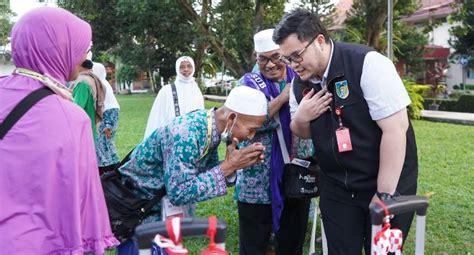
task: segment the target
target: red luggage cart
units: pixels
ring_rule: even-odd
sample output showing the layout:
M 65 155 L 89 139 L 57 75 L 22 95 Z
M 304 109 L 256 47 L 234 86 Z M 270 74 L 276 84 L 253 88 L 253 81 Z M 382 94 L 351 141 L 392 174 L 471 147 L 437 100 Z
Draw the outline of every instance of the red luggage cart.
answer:
M 176 254 L 183 255 L 187 255 L 188 251 L 182 244 L 182 238 L 192 236 L 208 236 L 210 240 L 209 248 L 201 253 L 203 255 L 224 255 L 228 254 L 225 250 L 226 222 L 214 216 L 212 216 L 207 219 L 189 218 L 171 218 L 164 221 L 145 224 L 138 226 L 135 231 L 135 238 L 137 239 L 140 255 L 150 255 L 148 254 L 159 255 L 163 254 L 172 255 Z
M 400 231 L 395 229 L 391 230 L 389 222 L 391 215 L 396 215 L 411 212 L 416 212 L 416 226 L 415 249 L 415 255 L 424 255 L 426 217 L 428 205 L 428 200 L 426 197 L 418 196 L 399 196 L 379 203 L 371 203 L 370 206 L 371 221 L 372 225 L 371 254 L 376 255 L 385 254 L 390 250 L 394 251 L 397 254 L 401 254 L 401 250 L 397 249 L 402 245 L 403 238 Z

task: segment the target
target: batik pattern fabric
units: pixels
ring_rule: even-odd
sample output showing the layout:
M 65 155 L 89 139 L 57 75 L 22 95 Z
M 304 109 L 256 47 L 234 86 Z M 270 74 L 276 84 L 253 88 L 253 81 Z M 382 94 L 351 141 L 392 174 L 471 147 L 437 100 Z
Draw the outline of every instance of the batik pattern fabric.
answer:
M 134 185 L 138 196 L 151 199 L 158 190 L 165 187 L 171 203 L 178 206 L 187 205 L 227 194 L 225 177 L 219 164 L 217 149 L 220 141 L 217 129 L 214 113 L 202 109 L 176 118 L 165 126 L 157 129 L 134 150 L 129 161 L 119 169 L 122 174 L 130 179 Z M 155 213 L 144 220 L 145 223 L 161 220 L 161 202 L 152 209 Z M 207 136 L 208 129 L 207 114 L 211 114 L 212 129 L 211 134 L 211 139 L 208 152 L 204 155 L 206 146 L 209 142 Z
M 265 160 L 263 163 L 259 163 L 237 172 L 237 180 L 234 195 L 236 200 L 241 202 L 255 204 L 271 204 L 270 176 L 271 162 L 270 160 Z M 260 142 L 265 147 L 264 154 L 265 159 L 267 159 L 271 158 L 272 146 L 272 136 L 278 125 L 273 119 L 268 119 L 257 131 L 253 139 L 249 141 L 245 141 L 239 144 L 240 147 L 245 147 L 255 142 Z
M 118 163 L 120 160 L 118 156 L 116 147 L 115 142 L 115 138 L 116 132 L 118 125 L 119 109 L 117 108 L 107 109 L 103 114 L 103 118 L 102 122 L 100 122 L 98 130 L 98 140 L 96 146 L 96 151 L 99 167 L 104 167 Z M 107 128 L 111 130 L 111 135 L 108 139 L 103 131 Z

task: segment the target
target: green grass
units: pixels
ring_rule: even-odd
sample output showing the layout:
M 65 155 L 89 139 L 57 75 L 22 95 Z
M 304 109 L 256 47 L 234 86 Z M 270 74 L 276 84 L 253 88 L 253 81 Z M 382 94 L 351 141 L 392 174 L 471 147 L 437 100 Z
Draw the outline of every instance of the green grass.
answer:
M 474 252 L 474 165 L 474 127 L 442 123 L 420 121 L 413 121 L 417 139 L 419 163 L 419 182 L 418 195 L 431 194 L 430 205 L 428 210 L 425 254 L 466 254 Z M 142 95 L 130 95 L 117 97 L 121 106 L 117 143 L 120 155 L 123 156 L 142 139 L 147 120 L 155 95 L 146 94 Z M 198 203 L 197 217 L 206 217 L 213 214 L 226 220 L 228 227 L 226 249 L 234 254 L 238 254 L 238 221 L 236 204 L 233 200 L 233 188 L 229 188 L 229 195 Z M 191 238 L 186 240 L 185 245 L 194 254 L 207 245 L 208 241 L 204 238 Z M 408 239 L 405 254 L 414 254 L 414 224 Z M 215 107 L 221 104 L 206 101 L 206 108 Z M 222 145 L 219 150 L 221 157 L 225 154 L 225 149 Z M 310 244 L 305 244 L 305 253 Z

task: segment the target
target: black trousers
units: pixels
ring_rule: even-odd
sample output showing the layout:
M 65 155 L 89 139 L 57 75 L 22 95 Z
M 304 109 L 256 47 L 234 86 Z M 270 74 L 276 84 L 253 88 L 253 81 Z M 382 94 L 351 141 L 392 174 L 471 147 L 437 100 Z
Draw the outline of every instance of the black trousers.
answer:
M 320 207 L 325 233 L 327 237 L 328 249 L 329 255 L 360 255 L 363 247 L 366 255 L 370 255 L 371 243 L 371 226 L 369 210 L 368 208 L 372 198 L 373 194 L 354 194 L 345 190 L 337 190 L 333 188 L 329 191 L 325 189 L 321 190 Z M 408 233 L 415 213 L 407 213 L 395 216 L 391 221 L 391 227 L 400 229 L 403 233 L 404 241 Z M 412 195 L 416 193 L 416 185 L 402 194 L 404 195 Z
M 271 205 L 251 204 L 238 202 L 239 224 L 239 254 L 244 255 L 257 255 L 264 254 L 269 244 L 272 231 L 272 212 Z M 308 218 L 310 203 L 309 199 L 302 200 L 296 199 L 285 199 L 280 224 L 280 229 L 275 235 L 275 250 L 277 255 L 299 255 L 303 254 L 303 246 L 308 222 Z

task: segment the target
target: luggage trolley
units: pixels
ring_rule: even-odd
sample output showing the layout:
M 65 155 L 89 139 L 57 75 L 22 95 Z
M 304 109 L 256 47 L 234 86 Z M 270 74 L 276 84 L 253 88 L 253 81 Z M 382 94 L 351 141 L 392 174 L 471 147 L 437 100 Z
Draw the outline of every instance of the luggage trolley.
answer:
M 385 200 L 381 203 L 371 203 L 369 207 L 370 211 L 372 227 L 371 252 L 372 255 L 386 254 L 393 244 L 394 239 L 396 243 L 404 237 L 397 237 L 397 230 L 390 232 L 389 224 L 390 216 L 411 212 L 416 212 L 416 226 L 415 249 L 415 255 L 420 255 L 424 254 L 426 219 L 428 204 L 428 199 L 425 197 L 412 195 L 414 196 L 400 196 Z M 384 244 L 380 243 L 376 244 L 376 235 L 378 240 L 383 239 L 388 242 Z M 388 231 L 383 233 L 382 224 L 384 224 L 384 229 L 388 226 Z M 385 250 L 381 252 L 376 250 L 383 246 Z M 397 251 L 396 254 L 401 254 L 401 251 Z M 398 244 L 401 248 L 401 243 Z M 399 240 L 395 240 L 395 239 L 399 238 Z
M 207 250 L 200 254 L 228 254 L 225 250 L 226 226 L 226 222 L 214 216 L 210 216 L 208 219 L 198 218 L 170 218 L 165 221 L 156 222 L 140 225 L 135 230 L 135 238 L 137 239 L 139 250 L 139 255 L 160 254 L 169 254 L 167 253 L 156 253 L 157 249 L 156 246 L 165 247 L 170 247 L 177 252 L 172 254 L 188 254 L 186 249 L 182 246 L 181 241 L 183 237 L 194 236 L 208 236 L 210 239 L 210 244 Z

